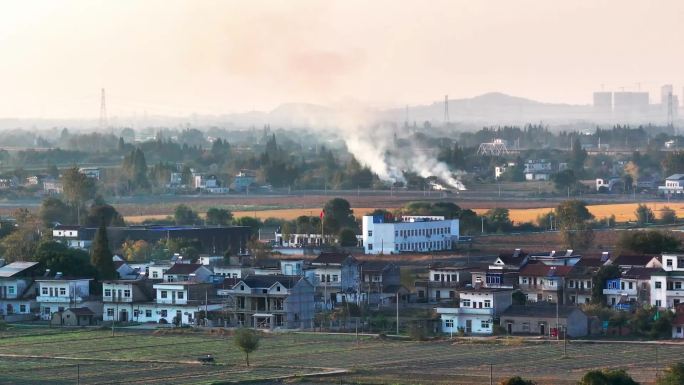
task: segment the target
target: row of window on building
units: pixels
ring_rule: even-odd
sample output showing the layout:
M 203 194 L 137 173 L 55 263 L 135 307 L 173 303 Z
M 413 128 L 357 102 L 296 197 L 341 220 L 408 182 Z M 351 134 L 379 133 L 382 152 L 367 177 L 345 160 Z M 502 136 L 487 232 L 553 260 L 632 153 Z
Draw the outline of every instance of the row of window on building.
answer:
M 439 250 L 448 249 L 452 246 L 450 241 L 434 241 L 432 242 L 419 242 L 397 243 L 396 246 L 396 250 L 399 251 L 428 250 Z M 372 246 L 373 245 L 369 244 L 369 250 L 372 250 Z
M 395 230 L 395 237 L 425 236 L 438 235 L 446 235 L 450 234 L 450 227 L 440 227 L 438 228 L 411 229 L 403 230 Z M 372 236 L 372 231 L 369 231 L 369 236 Z

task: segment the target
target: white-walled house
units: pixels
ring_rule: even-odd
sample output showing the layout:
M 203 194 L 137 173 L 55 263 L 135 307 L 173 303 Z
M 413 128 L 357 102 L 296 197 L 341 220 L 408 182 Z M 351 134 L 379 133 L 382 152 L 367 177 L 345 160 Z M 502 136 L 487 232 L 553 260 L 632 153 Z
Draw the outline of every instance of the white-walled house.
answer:
M 668 254 L 663 254 L 662 259 L 663 271 L 655 272 L 651 274 L 650 285 L 650 302 L 653 307 L 673 309 L 684 302 L 684 255 Z
M 69 308 L 84 307 L 89 308 L 97 318 L 102 315 L 102 302 L 100 299 L 90 295 L 90 284 L 91 278 L 68 278 L 56 277 L 36 280 L 38 287 L 38 295 L 36 299 L 39 306 L 40 316 L 42 320 L 50 320 L 54 313 L 65 310 Z
M 459 219 L 446 220 L 443 216 L 403 216 L 400 221 L 387 221 L 381 216 L 362 216 L 362 241 L 365 254 L 391 254 L 405 252 L 423 252 L 451 250 L 458 241 L 459 237 Z
M 456 291 L 471 282 L 471 273 L 462 267 L 444 266 L 433 266 L 429 268 L 428 280 L 419 280 L 415 282 L 418 300 L 432 302 L 452 301 L 456 300 Z
M 26 318 L 33 314 L 38 312 L 36 300 L 36 285 L 34 280 L 34 276 L 39 266 L 39 262 L 14 262 L 7 265 L 0 267 L 0 316 L 2 316 L 7 320 Z
M 664 186 L 658 186 L 658 191 L 660 194 L 671 195 L 678 195 L 684 193 L 684 174 L 674 174 L 666 178 Z
M 213 274 L 213 272 L 206 266 L 201 264 L 183 263 L 176 263 L 163 273 L 163 282 L 195 281 L 198 282 L 208 282 Z
M 141 314 L 145 312 L 145 305 L 150 303 L 152 299 L 152 281 L 145 279 L 138 280 L 110 280 L 102 282 L 103 294 L 103 321 L 108 321 L 127 322 L 131 321 L 138 322 L 142 319 Z
M 155 262 L 147 267 L 147 278 L 154 280 L 163 280 L 165 272 L 175 265 L 170 262 Z
M 482 288 L 474 289 L 464 289 L 459 291 L 459 306 L 447 307 L 439 307 L 435 308 L 436 312 L 440 315 L 441 323 L 441 331 L 444 333 L 458 333 L 459 329 L 463 330 L 467 334 L 493 334 L 493 322 L 502 312 L 512 305 L 512 289 L 492 288 Z

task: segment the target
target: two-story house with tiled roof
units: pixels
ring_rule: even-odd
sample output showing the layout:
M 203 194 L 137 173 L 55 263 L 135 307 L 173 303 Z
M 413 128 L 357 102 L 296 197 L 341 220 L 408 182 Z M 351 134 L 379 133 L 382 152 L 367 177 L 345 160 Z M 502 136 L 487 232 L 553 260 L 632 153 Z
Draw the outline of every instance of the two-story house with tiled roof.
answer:
M 70 278 L 57 275 L 55 278 L 41 278 L 36 280 L 38 288 L 38 295 L 36 299 L 39 306 L 41 319 L 50 320 L 54 313 L 63 311 L 70 308 L 79 308 L 86 307 L 90 309 L 96 317 L 102 316 L 102 303 L 101 298 L 91 294 L 90 285 L 93 278 Z
M 181 282 L 186 281 L 205 282 L 209 282 L 213 273 L 207 266 L 201 264 L 185 263 L 176 263 L 163 273 L 163 278 L 164 282 Z
M 563 291 L 565 284 L 565 278 L 573 268 L 570 266 L 552 266 L 541 263 L 535 263 L 526 265 L 520 272 L 519 277 L 518 288 L 525 294 L 528 301 L 533 302 L 540 302 L 542 301 L 563 303 Z
M 299 276 L 269 275 L 252 275 L 242 279 L 230 289 L 217 291 L 220 297 L 231 297 L 234 306 L 231 312 L 234 318 L 230 322 L 234 325 L 265 329 L 286 328 L 312 328 L 315 308 L 314 297 L 314 287 L 306 278 Z

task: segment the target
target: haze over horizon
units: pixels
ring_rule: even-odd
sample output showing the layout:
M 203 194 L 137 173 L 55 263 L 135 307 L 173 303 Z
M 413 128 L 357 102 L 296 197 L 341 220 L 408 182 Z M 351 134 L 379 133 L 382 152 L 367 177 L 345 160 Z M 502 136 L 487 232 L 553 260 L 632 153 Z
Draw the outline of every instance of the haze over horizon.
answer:
M 485 2 L 451 1 L 416 2 L 408 1 L 347 2 L 189 1 L 102 2 L 86 1 L 42 1 L 6 2 L 0 5 L 0 85 L 0 118 L 96 118 L 99 112 L 100 88 L 106 88 L 109 116 L 152 115 L 225 114 L 256 110 L 268 111 L 284 103 L 300 102 L 326 105 L 355 104 L 377 108 L 430 104 L 447 94 L 454 100 L 497 91 L 544 102 L 590 104 L 592 90 L 648 90 L 655 99 L 662 84 L 673 83 L 678 95 L 684 84 L 684 55 L 677 50 L 676 39 L 684 34 L 684 26 L 677 20 L 684 10 L 683 2 L 595 1 L 557 2 L 522 0 Z

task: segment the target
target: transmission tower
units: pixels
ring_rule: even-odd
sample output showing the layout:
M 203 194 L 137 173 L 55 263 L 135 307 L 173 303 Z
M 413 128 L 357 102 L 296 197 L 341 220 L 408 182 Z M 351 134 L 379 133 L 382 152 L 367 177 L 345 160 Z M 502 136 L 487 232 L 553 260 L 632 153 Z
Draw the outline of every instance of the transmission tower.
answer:
M 448 95 L 445 95 L 444 110 L 444 121 L 445 123 L 449 123 L 449 112 L 448 105 L 449 101 L 448 99 Z
M 667 102 L 667 122 L 669 128 L 673 127 L 674 115 L 673 96 L 672 92 L 669 92 L 667 96 L 668 97 Z
M 101 131 L 105 130 L 107 127 L 107 114 L 106 107 L 105 90 L 103 87 L 101 90 L 101 103 L 100 110 L 99 127 Z

